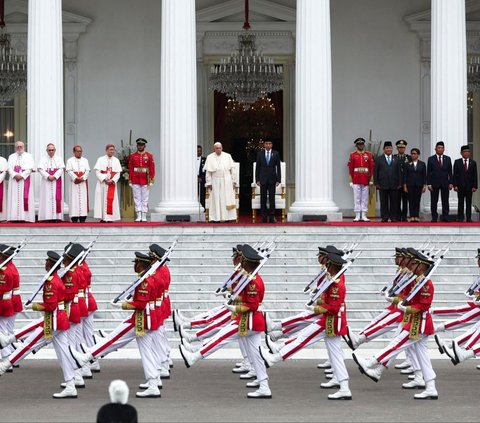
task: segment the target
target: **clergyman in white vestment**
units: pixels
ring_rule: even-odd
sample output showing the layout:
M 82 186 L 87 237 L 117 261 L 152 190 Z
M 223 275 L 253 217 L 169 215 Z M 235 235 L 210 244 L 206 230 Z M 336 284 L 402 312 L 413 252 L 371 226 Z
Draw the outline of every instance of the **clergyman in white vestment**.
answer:
M 39 192 L 39 200 L 38 221 L 59 221 L 63 220 L 63 182 L 62 177 L 65 167 L 64 161 L 60 156 L 56 155 L 56 149 L 54 144 L 49 143 L 46 149 L 47 155 L 41 158 L 37 166 L 37 169 L 41 177 Z
M 80 145 L 74 145 L 73 150 L 74 156 L 68 159 L 66 165 L 66 171 L 70 177 L 69 182 L 69 214 L 72 222 L 85 222 L 89 212 L 88 185 L 88 178 L 90 171 L 89 163 L 87 159 L 82 156 L 83 150 Z
M 26 152 L 23 141 L 17 141 L 15 144 L 15 152 L 10 155 L 8 159 L 8 172 L 10 177 L 8 189 L 7 210 L 7 221 L 22 221 L 35 222 L 35 208 L 33 182 L 31 178 L 31 174 L 34 170 L 34 161 L 32 155 Z
M 209 199 L 209 221 L 215 222 L 236 221 L 236 204 L 234 188 L 234 162 L 230 154 L 223 152 L 222 144 L 218 142 L 214 144 L 214 152 L 207 156 L 204 168 L 206 175 L 206 188 L 210 190 Z
M 117 183 L 121 175 L 122 168 L 119 160 L 114 156 L 115 150 L 115 146 L 111 144 L 107 144 L 106 149 L 106 155 L 99 157 L 94 167 L 98 181 L 96 186 L 95 197 L 94 217 L 104 222 L 116 221 L 121 219 L 119 205 L 117 187 Z
M 6 187 L 6 183 L 5 179 L 8 171 L 8 164 L 5 158 L 0 156 L 0 221 L 4 221 L 7 220 L 6 198 L 7 196 Z

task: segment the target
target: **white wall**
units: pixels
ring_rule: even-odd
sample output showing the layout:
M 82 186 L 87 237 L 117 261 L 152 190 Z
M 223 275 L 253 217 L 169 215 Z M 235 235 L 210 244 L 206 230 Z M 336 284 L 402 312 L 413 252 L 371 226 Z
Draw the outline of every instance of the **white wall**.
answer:
M 406 15 L 429 8 L 431 0 L 332 0 L 333 96 L 334 180 L 334 201 L 344 210 L 352 207 L 351 191 L 348 186 L 346 164 L 349 152 L 353 150 L 353 140 L 360 135 L 367 138 L 371 128 L 375 139 L 389 140 L 406 139 L 411 147 L 418 146 L 420 131 L 420 84 L 419 41 L 416 34 L 410 32 L 403 19 Z M 97 157 L 102 154 L 106 143 L 120 144 L 120 139 L 126 139 L 131 128 L 134 138 L 141 136 L 149 140 L 148 146 L 158 159 L 159 154 L 160 4 L 161 0 L 63 0 L 64 9 L 94 19 L 80 39 L 78 59 L 79 84 L 78 89 L 78 139 L 92 165 Z M 158 184 L 152 193 L 151 207 L 158 203 Z

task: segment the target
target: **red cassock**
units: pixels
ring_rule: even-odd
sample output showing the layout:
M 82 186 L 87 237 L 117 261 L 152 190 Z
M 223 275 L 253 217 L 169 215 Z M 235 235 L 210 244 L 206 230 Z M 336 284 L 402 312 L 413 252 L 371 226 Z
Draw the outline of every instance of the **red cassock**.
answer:
M 147 185 L 154 179 L 155 175 L 155 167 L 153 157 L 151 153 L 147 152 L 140 153 L 138 152 L 134 152 L 129 156 L 128 163 L 128 169 L 129 179 L 131 184 Z
M 79 280 L 80 272 L 74 269 L 77 268 L 72 268 L 62 277 L 65 288 L 65 301 L 69 319 L 70 322 L 77 324 L 81 322 L 80 308 L 79 308 L 77 296 L 79 287 Z
M 65 287 L 62 281 L 55 271 L 45 283 L 43 287 L 43 302 L 38 304 L 43 308 L 43 311 L 50 312 L 56 314 L 56 330 L 66 330 L 70 328 L 70 324 L 66 312 L 63 307 L 65 296 Z
M 12 292 L 14 285 L 14 275 L 10 267 L 6 266 L 0 269 L 0 317 L 10 317 L 14 315 L 14 307 L 12 299 Z
M 261 276 L 257 274 L 254 279 L 252 279 L 239 295 L 241 302 L 237 305 L 248 307 L 248 330 L 264 332 L 266 330 L 266 326 L 264 316 L 262 312 L 258 311 L 258 309 L 263 300 L 265 292 L 264 284 Z M 240 325 L 240 321 L 245 313 L 238 313 L 236 320 Z
M 345 303 L 346 289 L 345 278 L 342 274 L 339 279 L 330 285 L 322 296 L 323 303 L 319 305 L 319 306 L 327 311 L 321 314 L 321 316 L 317 322 L 319 325 L 324 327 L 328 335 L 346 335 L 347 331 L 346 304 Z
M 23 307 L 22 300 L 20 293 L 19 294 L 20 288 L 20 276 L 17 268 L 14 263 L 11 260 L 7 265 L 11 270 L 14 278 L 13 285 L 13 294 L 12 298 L 14 310 L 15 314 L 23 311 Z
M 348 165 L 350 178 L 353 183 L 356 184 L 368 185 L 370 180 L 373 176 L 374 166 L 374 161 L 373 157 L 371 153 L 367 151 L 359 152 L 360 151 L 355 151 L 350 154 Z
M 84 261 L 76 267 L 79 268 L 83 275 L 85 281 L 86 287 L 86 296 L 88 300 L 87 303 L 89 313 L 96 311 L 98 308 L 96 301 L 91 291 L 91 287 L 92 273 L 86 261 Z
M 135 323 L 143 320 L 143 329 L 148 330 L 147 324 L 147 320 L 145 315 L 145 311 L 146 307 L 149 302 L 151 296 L 150 292 L 152 288 L 149 282 L 149 279 L 151 284 L 151 278 L 148 278 L 138 285 L 135 289 L 132 301 L 127 302 L 130 308 L 134 310 L 134 312 L 130 318 L 126 321 Z
M 418 326 L 418 334 L 430 335 L 434 334 L 434 328 L 433 321 L 430 310 L 434 295 L 434 286 L 432 281 L 428 280 L 425 284 L 415 295 L 411 300 L 406 303 L 406 306 L 420 312 L 414 313 L 405 313 L 403 323 L 403 329 L 412 333 L 412 324 Z

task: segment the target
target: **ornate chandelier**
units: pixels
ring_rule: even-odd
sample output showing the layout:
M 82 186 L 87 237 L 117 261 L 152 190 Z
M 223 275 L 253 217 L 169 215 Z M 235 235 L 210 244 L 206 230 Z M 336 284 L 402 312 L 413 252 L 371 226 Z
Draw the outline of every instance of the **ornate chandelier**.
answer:
M 265 57 L 257 52 L 255 34 L 249 32 L 250 26 L 248 19 L 248 0 L 245 0 L 245 21 L 243 27 L 244 31 L 238 37 L 238 48 L 229 57 L 221 59 L 221 63 L 211 66 L 210 83 L 211 89 L 218 91 L 239 102 L 248 106 L 255 102 L 257 99 L 265 97 L 269 93 L 278 91 L 283 89 L 283 70 L 281 65 L 275 65 L 272 58 Z
M 480 56 L 469 56 L 467 63 L 467 88 L 469 92 L 473 92 L 480 91 Z
M 10 34 L 6 32 L 4 18 L 4 0 L 0 0 L 0 5 L 0 105 L 4 105 L 18 95 L 26 90 L 27 80 L 27 65 L 26 60 L 22 55 L 17 56 L 14 50 L 11 46 L 11 39 Z

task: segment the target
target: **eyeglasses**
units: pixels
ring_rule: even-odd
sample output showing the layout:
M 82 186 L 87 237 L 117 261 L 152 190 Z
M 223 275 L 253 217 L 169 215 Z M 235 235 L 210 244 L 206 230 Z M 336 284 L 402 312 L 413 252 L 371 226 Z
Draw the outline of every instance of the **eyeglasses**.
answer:
M 49 149 L 46 151 L 50 152 L 57 151 L 54 149 Z

